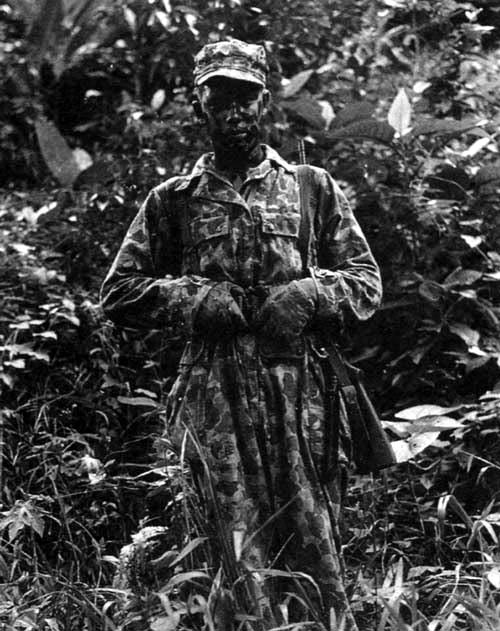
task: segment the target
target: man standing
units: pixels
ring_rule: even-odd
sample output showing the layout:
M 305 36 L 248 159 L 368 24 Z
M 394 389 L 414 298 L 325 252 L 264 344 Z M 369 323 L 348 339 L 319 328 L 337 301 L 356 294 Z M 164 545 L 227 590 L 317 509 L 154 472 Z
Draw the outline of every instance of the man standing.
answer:
M 257 612 L 265 625 L 284 596 L 274 579 L 265 579 L 266 566 L 310 575 L 319 587 L 314 615 L 300 604 L 290 610 L 289 621 L 334 620 L 346 631 L 357 629 L 345 593 L 337 538 L 341 479 L 347 462 L 343 447 L 350 440 L 344 406 L 338 401 L 336 435 L 332 437 L 330 387 L 322 367 L 322 346 L 325 340 L 341 336 L 344 320 L 363 320 L 372 315 L 382 297 L 379 269 L 343 194 L 325 170 L 310 167 L 311 181 L 307 201 L 314 214 L 310 238 L 304 240 L 303 217 L 297 169 L 260 141 L 261 120 L 268 104 L 266 51 L 260 46 L 233 40 L 206 45 L 195 58 L 196 113 L 207 126 L 214 152 L 202 155 L 189 176 L 174 177 L 152 190 L 130 227 L 101 291 L 104 310 L 116 323 L 139 328 L 168 328 L 185 336 L 187 342 L 168 402 L 167 435 L 175 446 L 184 443 L 197 475 L 200 450 L 210 477 L 201 482 L 213 488 L 214 512 L 230 542 L 238 532 L 244 542 L 242 555 L 247 566 L 259 569 L 263 598 Z

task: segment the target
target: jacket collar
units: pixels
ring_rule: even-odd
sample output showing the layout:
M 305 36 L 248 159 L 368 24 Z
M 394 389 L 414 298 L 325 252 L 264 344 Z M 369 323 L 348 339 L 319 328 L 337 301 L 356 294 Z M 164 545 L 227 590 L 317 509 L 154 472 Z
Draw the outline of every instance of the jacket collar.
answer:
M 176 190 L 183 190 L 189 187 L 196 178 L 201 179 L 206 185 L 201 187 L 203 190 L 203 196 L 206 196 L 206 189 L 207 181 L 212 175 L 220 181 L 229 184 L 228 180 L 220 173 L 216 170 L 214 162 L 214 153 L 210 152 L 202 155 L 195 164 L 190 174 L 184 177 L 182 181 L 176 186 Z M 278 152 L 266 144 L 262 145 L 264 152 L 264 158 L 262 162 L 248 171 L 248 179 L 260 179 L 265 177 L 272 168 L 281 168 L 288 173 L 295 174 L 295 167 L 290 164 L 279 155 Z M 192 193 L 196 196 L 197 192 Z M 199 194 L 202 194 L 200 189 Z

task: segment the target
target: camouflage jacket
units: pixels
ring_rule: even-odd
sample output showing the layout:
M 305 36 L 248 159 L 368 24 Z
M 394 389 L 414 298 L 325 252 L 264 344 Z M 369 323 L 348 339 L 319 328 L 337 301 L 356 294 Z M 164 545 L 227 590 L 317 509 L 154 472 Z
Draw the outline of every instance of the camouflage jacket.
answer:
M 264 568 L 272 561 L 273 567 L 309 574 L 319 587 L 325 624 L 332 619 L 332 608 L 339 626 L 349 631 L 357 629 L 343 585 L 338 526 L 343 468 L 350 456 L 350 430 L 343 401 L 336 399 L 320 368 L 321 355 L 311 334 L 302 335 L 295 347 L 283 348 L 281 340 L 262 339 L 258 329 L 238 333 L 232 338 L 213 339 L 192 329 L 197 309 L 215 282 L 229 281 L 245 289 L 248 297 L 272 291 L 272 287 L 312 274 L 317 282 L 317 301 L 311 329 L 336 333 L 342 316 L 364 320 L 372 314 L 382 297 L 379 269 L 343 194 L 325 170 L 314 169 L 308 200 L 314 211 L 314 234 L 305 257 L 297 168 L 284 161 L 274 150 L 265 147 L 265 159 L 249 172 L 239 191 L 214 168 L 211 154 L 201 157 L 189 176 L 172 178 L 152 191 L 133 221 L 102 288 L 103 306 L 110 317 L 120 324 L 137 328 L 159 328 L 184 335 L 188 341 L 166 403 L 165 442 L 190 462 L 193 475 L 200 477 L 197 487 L 208 504 L 207 533 L 231 542 L 235 532 L 247 533 L 242 558 L 251 567 Z M 262 572 L 246 572 L 252 579 L 251 593 L 260 610 L 249 610 L 266 624 L 255 628 L 276 628 L 269 613 L 286 596 L 287 588 L 267 584 Z M 147 567 L 148 558 L 138 547 L 139 563 L 126 564 L 133 573 Z
M 304 272 L 299 235 L 301 220 L 296 167 L 288 163 L 269 147 L 264 146 L 265 160 L 249 171 L 239 193 L 226 178 L 214 169 L 213 154 L 205 154 L 199 159 L 190 175 L 171 178 L 151 191 L 131 225 L 102 287 L 102 304 L 108 316 L 118 324 L 135 328 L 168 328 L 189 338 L 193 328 L 193 313 L 215 282 L 230 281 L 246 289 L 285 283 L 311 272 L 317 281 L 318 293 L 316 323 L 338 322 L 345 314 L 361 321 L 371 316 L 381 300 L 381 283 L 379 270 L 367 243 L 343 193 L 325 170 L 313 167 L 316 183 L 313 197 L 315 205 L 314 238 L 311 258 L 307 261 L 309 272 Z

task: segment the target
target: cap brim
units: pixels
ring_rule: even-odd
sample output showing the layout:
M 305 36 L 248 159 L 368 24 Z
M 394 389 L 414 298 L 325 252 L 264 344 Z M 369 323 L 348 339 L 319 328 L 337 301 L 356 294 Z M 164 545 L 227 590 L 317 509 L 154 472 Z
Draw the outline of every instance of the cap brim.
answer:
M 215 69 L 204 74 L 196 81 L 196 85 L 198 86 L 203 84 L 210 79 L 216 77 L 222 77 L 253 83 L 261 87 L 265 87 L 265 82 L 259 79 L 253 74 L 240 70 L 229 68 L 221 68 L 219 69 Z

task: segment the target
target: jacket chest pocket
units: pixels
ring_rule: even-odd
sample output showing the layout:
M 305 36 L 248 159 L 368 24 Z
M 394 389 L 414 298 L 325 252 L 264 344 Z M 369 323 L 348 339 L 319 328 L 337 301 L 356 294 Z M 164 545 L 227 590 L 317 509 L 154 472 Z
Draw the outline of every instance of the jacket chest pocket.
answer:
M 283 214 L 279 212 L 266 212 L 261 212 L 262 229 L 262 233 L 269 238 L 277 237 L 297 240 L 299 235 L 300 219 L 300 215 L 296 214 Z
M 261 213 L 261 220 L 263 263 L 265 267 L 271 266 L 279 276 L 295 278 L 302 267 L 299 239 L 300 219 L 300 213 L 291 213 L 273 212 L 269 210 Z M 282 268 L 281 274 L 278 267 Z
M 219 215 L 210 217 L 201 217 L 193 219 L 188 225 L 188 236 L 191 254 L 196 260 L 200 273 L 205 274 L 215 273 L 225 267 L 225 262 L 229 258 L 230 236 L 230 224 L 228 215 Z

